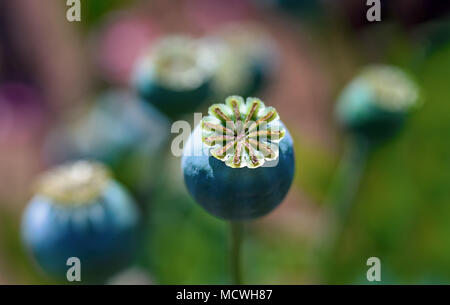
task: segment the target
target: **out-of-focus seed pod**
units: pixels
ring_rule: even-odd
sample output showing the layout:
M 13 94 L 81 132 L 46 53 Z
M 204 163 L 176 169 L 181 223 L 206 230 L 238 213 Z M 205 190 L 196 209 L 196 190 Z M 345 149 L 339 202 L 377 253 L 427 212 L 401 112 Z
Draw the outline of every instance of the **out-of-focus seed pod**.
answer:
M 25 245 L 43 271 L 52 277 L 65 281 L 69 267 L 66 262 L 72 257 L 79 258 L 81 265 L 81 281 L 85 283 L 102 282 L 112 275 L 129 265 L 133 259 L 138 246 L 139 238 L 138 234 L 139 218 L 137 207 L 126 191 L 119 183 L 112 179 L 107 169 L 102 164 L 83 161 L 59 166 L 43 174 L 37 182 L 35 195 L 31 200 L 24 213 L 22 223 L 22 234 Z
M 131 82 L 132 86 L 141 97 L 171 118 L 175 118 L 186 113 L 192 112 L 205 101 L 211 95 L 211 80 L 216 67 L 216 59 L 210 48 L 199 40 L 182 36 L 169 36 L 155 43 L 137 62 L 133 74 Z
M 366 137 L 372 141 L 377 141 L 385 139 L 393 135 L 403 126 L 405 118 L 412 108 L 418 107 L 419 99 L 419 91 L 417 86 L 408 74 L 396 67 L 381 65 L 375 65 L 364 68 L 344 89 L 338 99 L 336 113 L 337 118 L 340 123 L 351 132 L 357 135 L 361 135 Z

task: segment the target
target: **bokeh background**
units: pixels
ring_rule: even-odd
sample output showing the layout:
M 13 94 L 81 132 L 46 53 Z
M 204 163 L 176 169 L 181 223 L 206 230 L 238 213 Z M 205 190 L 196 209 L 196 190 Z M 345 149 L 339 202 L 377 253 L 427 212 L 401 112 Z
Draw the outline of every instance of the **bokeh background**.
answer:
M 67 22 L 65 1 L 0 0 L 0 284 L 42 284 L 55 283 L 35 267 L 21 241 L 20 234 L 21 215 L 32 194 L 32 184 L 37 174 L 62 161 L 60 142 L 54 140 L 64 124 L 83 109 L 95 107 L 104 92 L 128 94 L 130 71 L 139 53 L 156 40 L 170 34 L 187 34 L 197 37 L 208 35 L 230 22 L 258 23 L 273 40 L 278 50 L 277 67 L 267 85 L 257 94 L 265 103 L 275 106 L 294 137 L 296 160 L 295 181 L 286 199 L 274 212 L 247 225 L 244 246 L 244 275 L 246 284 L 267 284 L 366 283 L 367 257 L 380 257 L 382 265 L 382 282 L 390 284 L 417 284 L 450 283 L 450 82 L 450 32 L 449 5 L 444 1 L 408 0 L 382 1 L 382 22 L 367 22 L 365 1 L 355 0 L 326 1 L 262 0 L 179 0 L 169 1 L 81 0 L 81 22 Z M 144 124 L 155 143 L 138 151 L 130 160 L 115 162 L 114 175 L 136 194 L 136 201 L 145 206 L 146 240 L 134 265 L 110 281 L 116 283 L 193 284 L 225 284 L 229 282 L 228 263 L 228 228 L 224 222 L 206 213 L 189 196 L 183 184 L 179 158 L 170 153 L 172 137 L 169 121 L 155 126 Z M 370 156 L 347 223 L 330 254 L 331 260 L 325 264 L 317 254 L 330 220 L 327 194 L 343 151 L 346 136 L 335 122 L 333 112 L 336 98 L 343 87 L 362 66 L 373 63 L 395 64 L 413 74 L 422 90 L 425 102 L 409 119 L 405 127 L 396 137 L 375 150 Z M 128 124 L 83 124 L 86 134 L 92 128 L 103 137 L 123 132 Z

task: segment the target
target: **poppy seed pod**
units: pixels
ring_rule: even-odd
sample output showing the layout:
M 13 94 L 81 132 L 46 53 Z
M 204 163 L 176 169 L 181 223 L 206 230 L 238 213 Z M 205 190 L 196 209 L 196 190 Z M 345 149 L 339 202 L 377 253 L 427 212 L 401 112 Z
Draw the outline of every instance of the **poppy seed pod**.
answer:
M 172 118 L 185 113 L 190 112 L 203 103 L 210 94 L 211 80 L 216 64 L 215 57 L 209 48 L 198 40 L 191 38 L 180 36 L 169 36 L 159 41 L 137 61 L 131 81 L 132 85 L 140 96 L 167 115 Z
M 376 65 L 367 67 L 355 78 L 350 83 L 342 92 L 338 100 L 336 114 L 338 121 L 346 128 L 355 134 L 364 136 L 374 141 L 382 140 L 391 136 L 396 133 L 403 124 L 407 114 L 410 110 L 418 105 L 419 95 L 418 88 L 409 76 L 399 68 L 391 66 Z
M 209 113 L 195 129 L 187 142 L 183 152 L 182 167 L 187 188 L 196 201 L 211 214 L 227 220 L 242 220 L 253 219 L 267 214 L 280 204 L 287 193 L 293 180 L 295 163 L 292 138 L 273 107 L 266 107 L 262 101 L 256 98 L 248 98 L 246 102 L 239 96 L 229 96 L 224 104 L 215 104 L 209 107 Z
M 22 221 L 22 233 L 23 241 L 42 270 L 52 277 L 65 281 L 68 269 L 67 262 L 69 258 L 74 257 L 79 259 L 81 267 L 81 282 L 102 282 L 112 275 L 130 264 L 137 249 L 139 218 L 138 211 L 133 201 L 126 191 L 116 182 L 111 178 L 107 169 L 98 163 L 79 161 L 75 163 L 63 165 L 47 172 L 38 180 L 36 193 L 25 210 Z

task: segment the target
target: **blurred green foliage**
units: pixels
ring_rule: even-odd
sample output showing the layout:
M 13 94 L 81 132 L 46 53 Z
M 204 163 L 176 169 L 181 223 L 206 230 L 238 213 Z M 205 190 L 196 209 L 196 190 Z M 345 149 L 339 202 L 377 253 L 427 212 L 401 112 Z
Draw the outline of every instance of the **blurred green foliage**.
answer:
M 334 153 L 327 150 L 323 147 L 308 138 L 296 135 L 294 143 L 295 147 L 296 167 L 295 179 L 294 184 L 309 195 L 316 202 L 320 204 L 325 201 L 330 184 L 333 177 L 333 173 L 337 165 L 337 157 Z
M 89 29 L 96 24 L 111 11 L 121 9 L 131 5 L 134 1 L 124 0 L 95 0 L 93 1 L 82 1 L 81 9 L 82 21 L 83 26 L 87 29 Z

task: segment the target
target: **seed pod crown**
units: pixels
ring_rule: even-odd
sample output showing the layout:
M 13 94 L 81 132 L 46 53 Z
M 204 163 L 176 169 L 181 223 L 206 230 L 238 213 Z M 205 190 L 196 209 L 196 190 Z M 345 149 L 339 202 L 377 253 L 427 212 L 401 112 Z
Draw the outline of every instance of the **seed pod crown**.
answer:
M 209 107 L 208 115 L 202 119 L 202 140 L 205 145 L 209 146 L 211 155 L 218 159 L 223 161 L 228 166 L 234 168 L 240 168 L 244 167 L 255 168 L 262 166 L 267 161 L 277 160 L 279 154 L 278 145 L 285 135 L 285 130 L 281 122 L 277 111 L 272 107 L 267 107 L 259 98 L 249 97 L 245 103 L 243 98 L 239 96 L 231 96 L 226 99 L 225 104 L 215 104 Z

